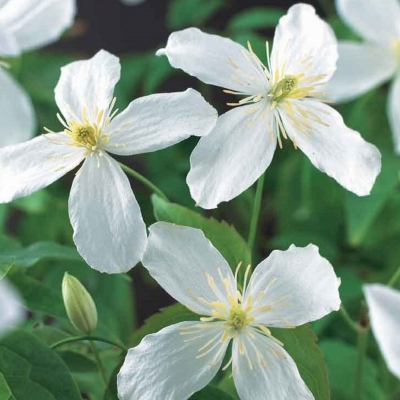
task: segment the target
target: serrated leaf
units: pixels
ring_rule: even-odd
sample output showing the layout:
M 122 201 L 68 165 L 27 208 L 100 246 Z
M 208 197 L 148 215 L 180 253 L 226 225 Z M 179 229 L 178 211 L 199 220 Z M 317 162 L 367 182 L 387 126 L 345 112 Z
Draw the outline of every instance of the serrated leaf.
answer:
M 0 392 L 4 399 L 13 400 L 30 400 L 34 399 L 47 400 L 81 400 L 81 397 L 75 382 L 74 382 L 66 365 L 55 353 L 42 343 L 35 336 L 23 331 L 16 331 L 11 335 L 3 339 L 0 343 Z
M 153 195 L 152 200 L 155 218 L 159 221 L 164 221 L 194 228 L 201 229 L 205 235 L 221 253 L 234 271 L 238 265 L 241 261 L 245 266 L 251 263 L 251 252 L 246 242 L 239 234 L 234 227 L 223 221 L 218 221 L 212 218 L 207 218 L 197 213 L 177 204 L 167 202 L 157 195 Z
M 174 30 L 192 26 L 199 26 L 205 22 L 221 9 L 225 6 L 225 0 L 173 0 L 170 4 L 167 15 L 167 25 L 170 30 Z
M 301 376 L 314 396 L 316 400 L 330 400 L 330 390 L 329 386 L 328 373 L 322 352 L 316 344 L 317 338 L 308 325 L 304 325 L 293 329 L 271 329 L 273 336 L 280 340 L 284 345 L 285 350 L 289 353 L 296 363 Z
M 284 9 L 279 8 L 275 7 L 255 7 L 246 10 L 234 16 L 230 21 L 228 25 L 228 31 L 245 31 L 258 29 L 262 29 L 275 28 L 278 23 L 280 18 L 286 13 Z

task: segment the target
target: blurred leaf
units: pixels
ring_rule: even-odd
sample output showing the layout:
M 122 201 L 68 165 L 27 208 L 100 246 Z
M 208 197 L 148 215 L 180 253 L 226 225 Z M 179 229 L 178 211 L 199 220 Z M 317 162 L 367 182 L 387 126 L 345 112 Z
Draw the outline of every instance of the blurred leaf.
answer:
M 333 399 L 338 400 L 354 400 L 354 390 L 356 369 L 357 349 L 347 344 L 333 340 L 325 340 L 319 344 L 325 356 L 328 367 Z M 386 400 L 387 398 L 379 385 L 377 379 L 377 368 L 371 360 L 367 359 L 364 361 L 363 380 L 363 387 L 362 400 Z
M 304 325 L 293 329 L 271 329 L 272 334 L 283 343 L 285 349 L 295 361 L 301 376 L 314 396 L 316 400 L 330 400 L 330 391 L 328 377 L 328 373 L 322 352 L 316 343 L 317 338 L 308 325 Z
M 235 270 L 240 261 L 246 266 L 251 263 L 251 253 L 247 244 L 234 227 L 229 225 L 223 221 L 220 222 L 212 218 L 206 218 L 186 208 L 174 203 L 169 203 L 156 195 L 152 195 L 152 200 L 155 218 L 159 221 L 164 221 L 194 228 L 201 229 L 205 235 L 221 253 L 223 257 L 227 260 L 232 269 Z
M 262 62 L 266 65 L 267 61 L 266 44 L 266 39 L 262 36 L 256 33 L 252 32 L 241 32 L 232 34 L 232 40 L 240 44 L 246 48 L 248 47 L 248 42 L 250 42 L 252 49 Z
M 226 2 L 225 0 L 171 0 L 167 14 L 167 26 L 169 30 L 175 30 L 191 26 L 200 26 L 225 6 Z
M 12 205 L 17 208 L 28 213 L 41 213 L 46 212 L 51 205 L 52 201 L 52 197 L 48 191 L 44 189 L 45 190 L 40 190 L 26 197 L 20 198 L 14 201 Z
M 144 77 L 143 84 L 143 88 L 144 94 L 148 95 L 152 94 L 157 91 L 158 87 L 172 75 L 177 73 L 177 70 L 171 67 L 167 57 L 158 57 L 154 56 L 151 60 L 147 68 L 146 73 Z
M 117 380 L 117 376 L 120 370 L 121 369 L 125 359 L 125 355 L 124 353 L 121 359 L 121 360 L 111 375 L 108 386 L 104 395 L 104 396 L 103 400 L 119 400 L 118 395 Z
M 191 400 L 214 400 L 218 399 L 219 400 L 234 400 L 234 398 L 229 394 L 225 392 L 217 387 L 210 385 L 190 397 Z
M 245 31 L 249 30 L 262 29 L 275 28 L 278 23 L 280 18 L 287 12 L 283 9 L 275 7 L 253 7 L 255 8 L 246 9 L 245 11 L 235 15 L 230 21 L 228 25 L 228 31 Z
M 185 307 L 178 303 L 171 306 L 161 309 L 159 313 L 153 315 L 145 321 L 144 325 L 140 328 L 135 331 L 132 335 L 129 342 L 129 347 L 133 347 L 137 346 L 144 337 L 152 333 L 155 333 L 168 326 L 182 322 L 187 321 L 195 321 L 200 320 L 200 316 L 190 311 Z
M 23 331 L 18 331 L 0 341 L 0 392 L 4 399 L 27 400 L 37 399 L 44 400 L 82 400 L 76 385 L 71 376 L 66 365 L 55 353 L 42 343 L 35 336 Z
M 361 197 L 348 192 L 346 194 L 345 205 L 347 220 L 347 234 L 350 245 L 356 246 L 360 244 L 367 234 L 369 229 L 377 216 L 382 210 L 389 197 L 393 192 L 395 188 L 399 183 L 400 159 L 396 155 L 385 152 L 382 158 L 382 170 L 369 196 Z
M 63 331 L 54 327 L 45 325 L 41 325 L 34 327 L 34 328 L 31 333 L 38 337 L 43 343 L 50 347 L 51 345 L 68 337 L 70 337 L 70 335 Z

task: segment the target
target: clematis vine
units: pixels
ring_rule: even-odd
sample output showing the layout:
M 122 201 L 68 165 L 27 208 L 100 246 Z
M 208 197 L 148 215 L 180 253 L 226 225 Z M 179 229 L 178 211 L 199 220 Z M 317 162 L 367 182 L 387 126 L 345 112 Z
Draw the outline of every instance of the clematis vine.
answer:
M 370 321 L 373 333 L 378 344 L 384 359 L 390 371 L 400 380 L 400 348 L 399 343 L 400 321 L 399 317 L 400 303 L 400 292 L 390 287 L 380 284 L 368 284 L 363 287 L 369 312 Z
M 3 278 L 0 282 L 0 337 L 6 333 L 23 319 L 24 311 L 21 300 L 15 289 L 7 282 Z
M 392 79 L 389 95 L 387 109 L 388 116 L 393 136 L 395 151 L 400 154 L 400 123 L 399 119 L 400 105 L 400 30 L 398 22 L 400 18 L 400 4 L 398 0 L 387 0 L 380 2 L 373 0 L 336 0 L 337 11 L 344 22 L 366 41 L 362 43 L 353 41 L 339 41 L 339 55 L 338 68 L 332 79 L 327 85 L 325 90 L 334 101 L 345 101 L 354 99 L 374 88 Z
M 7 65 L 1 60 L 5 57 L 16 57 L 27 51 L 37 49 L 57 40 L 65 30 L 71 26 L 74 20 L 76 9 L 75 0 L 0 0 L 0 65 Z M 35 120 L 33 107 L 28 96 L 19 84 L 4 68 L 0 68 L 0 107 L 2 111 L 0 143 L 1 147 L 21 142 L 32 137 L 35 130 Z
M 225 259 L 204 235 L 201 230 L 160 222 L 151 226 L 149 240 L 143 263 L 153 277 L 171 296 L 194 312 L 202 316 L 198 321 L 182 322 L 165 328 L 157 333 L 146 336 L 137 347 L 130 349 L 118 377 L 119 400 L 153 399 L 184 400 L 207 385 L 213 378 L 221 367 L 229 346 L 232 341 L 232 353 L 222 370 L 231 369 L 237 392 L 242 400 L 263 399 L 268 392 L 268 398 L 283 400 L 314 398 L 302 379 L 294 361 L 284 349 L 284 344 L 274 337 L 269 328 L 292 328 L 321 318 L 340 307 L 339 282 L 329 262 L 319 255 L 318 248 L 313 245 L 302 248 L 292 246 L 286 251 L 273 251 L 270 256 L 258 265 L 249 280 L 250 267 L 246 267 L 243 284 L 237 283 L 239 266 L 234 276 Z
M 166 48 L 158 51 L 157 55 L 166 55 L 173 67 L 179 68 L 207 83 L 226 88 L 224 92 L 243 98 L 227 104 L 235 108 L 220 116 L 215 129 L 206 137 L 201 139 L 191 156 L 191 168 L 187 180 L 193 198 L 201 207 L 209 209 L 217 207 L 220 202 L 231 200 L 252 185 L 269 166 L 277 145 L 282 148 L 284 139 L 291 139 L 295 148 L 300 148 L 317 168 L 332 177 L 344 187 L 360 196 L 368 195 L 381 168 L 380 153 L 376 147 L 364 141 L 359 134 L 345 125 L 340 114 L 327 104 L 322 88 L 329 80 L 335 71 L 337 58 L 337 43 L 330 26 L 317 16 L 313 7 L 305 4 L 299 4 L 290 8 L 286 16 L 282 17 L 276 29 L 271 55 L 267 44 L 267 55 L 265 64 L 254 52 L 249 42 L 247 49 L 229 39 L 204 33 L 194 27 L 170 34 Z
M 114 109 L 116 99 L 112 97 L 114 88 L 120 77 L 120 59 L 102 49 L 91 60 L 74 62 L 62 68 L 61 77 L 55 89 L 56 102 L 62 114 L 57 116 L 65 131 L 47 133 L 24 143 L 0 149 L 0 202 L 4 203 L 30 194 L 49 185 L 84 161 L 73 182 L 69 200 L 69 214 L 74 233 L 73 238 L 80 254 L 90 266 L 102 272 L 117 273 L 128 271 L 137 264 L 144 252 L 147 240 L 146 229 L 140 210 L 127 178 L 118 163 L 108 153 L 125 156 L 155 151 L 173 145 L 193 135 L 201 136 L 208 133 L 216 123 L 217 112 L 193 88 L 180 93 L 151 95 L 135 100 L 121 113 Z

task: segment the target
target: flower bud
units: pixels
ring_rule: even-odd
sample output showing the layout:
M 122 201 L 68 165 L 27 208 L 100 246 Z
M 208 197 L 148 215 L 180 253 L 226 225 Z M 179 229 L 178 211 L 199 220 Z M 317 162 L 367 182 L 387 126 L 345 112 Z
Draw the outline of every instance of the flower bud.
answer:
M 90 333 L 97 327 L 97 312 L 95 304 L 91 296 L 78 279 L 71 275 L 65 273 L 62 284 L 62 292 L 64 303 L 68 317 L 76 329 L 86 334 Z

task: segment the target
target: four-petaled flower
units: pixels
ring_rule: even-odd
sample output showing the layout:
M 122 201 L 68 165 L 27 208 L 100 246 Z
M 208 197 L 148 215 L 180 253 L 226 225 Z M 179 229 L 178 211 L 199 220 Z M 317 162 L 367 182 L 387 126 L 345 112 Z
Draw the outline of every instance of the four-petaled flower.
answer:
M 140 210 L 127 178 L 119 165 L 108 153 L 119 155 L 131 155 L 155 151 L 175 144 L 192 135 L 200 136 L 209 133 L 215 124 L 217 117 L 216 111 L 193 88 L 180 93 L 150 95 L 133 101 L 126 110 L 117 115 L 118 110 L 114 110 L 113 90 L 120 77 L 120 64 L 118 58 L 105 51 L 100 51 L 91 60 L 74 62 L 62 68 L 61 78 L 55 90 L 56 102 L 63 116 L 57 115 L 64 128 L 64 132 L 45 134 L 24 143 L 0 149 L 0 202 L 4 203 L 30 194 L 47 186 L 84 161 L 73 182 L 69 202 L 69 215 L 74 231 L 74 240 L 79 252 L 90 266 L 102 272 L 115 273 L 128 271 L 140 260 L 144 252 L 147 240 L 146 229 Z
M 1 57 L 17 57 L 23 52 L 30 51 L 46 45 L 58 39 L 64 31 L 72 25 L 76 11 L 75 0 L 0 0 L 0 67 L 2 64 Z M 35 123 L 34 110 L 29 98 L 23 89 L 4 69 L 0 68 L 0 109 L 2 110 L 0 147 L 18 143 L 29 139 L 33 136 L 35 129 Z
M 145 337 L 137 347 L 130 349 L 118 377 L 118 391 L 120 400 L 152 400 L 157 399 L 184 400 L 207 385 L 220 369 L 229 344 L 232 340 L 232 355 L 223 370 L 232 365 L 233 377 L 240 398 L 244 400 L 264 399 L 267 392 L 270 399 L 289 400 L 314 398 L 301 378 L 294 361 L 284 349 L 282 343 L 272 335 L 269 327 L 292 328 L 321 318 L 340 307 L 339 282 L 329 262 L 319 255 L 318 248 L 312 244 L 302 249 L 292 246 L 286 251 L 275 251 L 257 266 L 249 280 L 249 267 L 246 268 L 243 287 L 237 283 L 238 269 L 235 277 L 227 262 L 200 230 L 161 222 L 151 226 L 148 245 L 142 262 L 155 280 L 173 297 L 194 312 L 203 316 L 200 321 L 184 322 L 173 325 Z
M 240 106 L 222 115 L 210 135 L 201 139 L 191 155 L 191 168 L 187 180 L 193 198 L 202 208 L 215 208 L 220 202 L 230 200 L 244 191 L 262 175 L 271 162 L 277 143 L 282 147 L 283 138 L 292 140 L 294 146 L 301 149 L 316 167 L 330 176 L 347 189 L 361 196 L 368 195 L 381 168 L 380 154 L 376 147 L 364 141 L 358 133 L 346 127 L 340 114 L 326 104 L 321 89 L 335 72 L 337 57 L 337 43 L 331 28 L 316 15 L 313 7 L 301 3 L 290 8 L 286 16 L 282 17 L 276 30 L 271 56 L 267 45 L 267 64 L 263 63 L 248 44 L 248 50 L 229 39 L 204 33 L 194 27 L 170 34 L 166 48 L 158 51 L 158 55 L 166 55 L 173 67 L 179 68 L 207 83 L 226 88 L 225 92 L 245 97 L 235 103 L 227 103 L 232 106 Z
M 390 371 L 400 380 L 400 348 L 399 343 L 400 321 L 400 292 L 390 287 L 380 284 L 367 284 L 363 288 L 369 311 L 370 321 L 373 333 L 382 353 L 384 359 Z
M 361 36 L 367 42 L 345 41 L 340 42 L 338 47 L 339 53 L 338 68 L 332 79 L 327 85 L 325 89 L 328 95 L 335 101 L 341 101 L 352 100 L 392 78 L 394 79 L 389 92 L 387 111 L 394 141 L 395 151 L 400 154 L 400 48 L 400 4 L 398 0 L 336 0 L 337 11 L 345 23 Z

